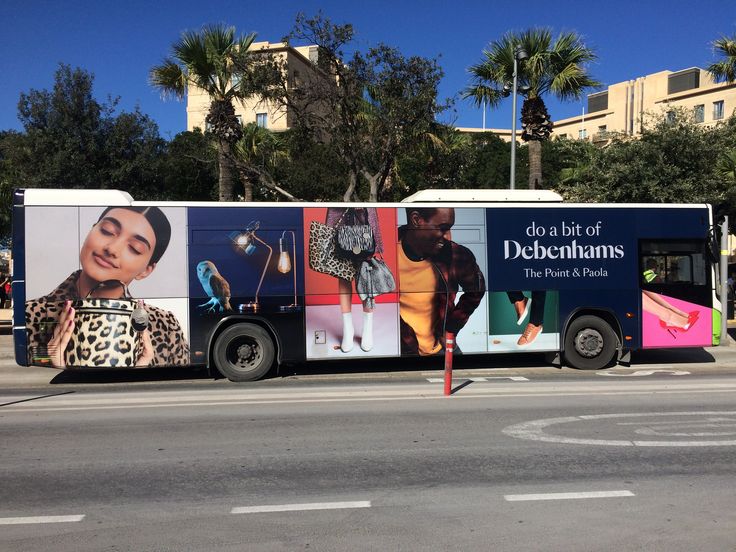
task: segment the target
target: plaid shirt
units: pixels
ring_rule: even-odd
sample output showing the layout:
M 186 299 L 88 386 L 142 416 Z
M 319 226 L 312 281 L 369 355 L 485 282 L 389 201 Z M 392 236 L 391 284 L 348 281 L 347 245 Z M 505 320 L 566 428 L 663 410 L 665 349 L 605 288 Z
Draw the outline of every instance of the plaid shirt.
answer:
M 485 280 L 473 254 L 469 249 L 452 241 L 448 241 L 435 258 L 429 259 L 438 275 L 438 289 L 434 297 L 433 311 L 436 317 L 432 325 L 434 336 L 444 346 L 445 332 L 458 333 L 464 326 L 481 301 L 486 291 Z M 401 319 L 400 324 L 402 354 L 418 354 L 418 342 L 414 329 Z M 460 288 L 464 293 L 456 305 L 455 298 Z M 403 225 L 399 230 L 400 240 L 406 230 Z M 456 345 L 455 350 L 459 351 Z

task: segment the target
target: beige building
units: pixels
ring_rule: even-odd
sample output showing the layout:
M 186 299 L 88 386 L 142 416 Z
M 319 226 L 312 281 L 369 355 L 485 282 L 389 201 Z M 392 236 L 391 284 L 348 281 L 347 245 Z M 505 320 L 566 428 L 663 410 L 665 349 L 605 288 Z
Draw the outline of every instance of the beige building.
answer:
M 318 46 L 305 46 L 297 47 L 289 46 L 284 43 L 254 42 L 250 49 L 266 51 L 285 61 L 288 72 L 288 80 L 289 86 L 297 86 L 312 74 L 312 64 L 316 63 Z M 243 124 L 256 122 L 259 126 L 275 131 L 283 131 L 293 126 L 292 115 L 285 108 L 271 104 L 258 98 L 252 98 L 243 103 L 235 102 L 235 109 L 236 115 Z M 205 130 L 205 118 L 210 106 L 210 99 L 208 95 L 199 89 L 190 86 L 187 93 L 187 130 L 192 131 L 195 127 Z
M 565 137 L 573 139 L 584 139 L 603 145 L 610 139 L 610 132 L 633 136 L 641 135 L 642 127 L 648 117 L 662 115 L 676 107 L 691 111 L 696 121 L 705 125 L 711 125 L 731 116 L 736 108 L 736 83 L 714 83 L 707 71 L 698 67 L 675 72 L 667 70 L 631 80 L 611 85 L 606 90 L 587 95 L 587 108 L 578 116 L 555 121 L 552 137 Z M 511 129 L 486 129 L 485 132 L 493 132 L 508 143 L 511 139 Z M 458 131 L 472 133 L 485 131 L 478 128 L 458 128 Z M 520 140 L 521 131 L 517 126 L 517 140 Z
M 667 70 L 609 86 L 607 90 L 588 95 L 586 113 L 554 122 L 554 136 L 591 140 L 597 143 L 606 143 L 611 132 L 634 136 L 640 135 L 648 117 L 665 115 L 674 108 L 684 109 L 691 112 L 696 122 L 706 125 L 711 125 L 729 117 L 736 108 L 736 83 L 715 83 L 705 69 L 691 68 L 675 72 Z

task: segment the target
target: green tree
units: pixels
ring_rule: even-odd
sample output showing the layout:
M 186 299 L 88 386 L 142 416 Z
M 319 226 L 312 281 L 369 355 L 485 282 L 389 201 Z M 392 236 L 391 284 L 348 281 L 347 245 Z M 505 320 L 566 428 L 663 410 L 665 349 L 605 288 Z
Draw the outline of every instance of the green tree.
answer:
M 61 64 L 54 75 L 54 84 L 50 90 L 33 90 L 21 94 L 18 106 L 18 116 L 25 130 L 19 133 L 6 133 L 2 140 L 2 173 L 13 187 L 84 188 L 115 188 L 128 191 L 140 199 L 161 197 L 164 193 L 160 173 L 160 162 L 165 154 L 166 144 L 161 138 L 156 123 L 137 109 L 131 112 L 115 113 L 118 100 L 114 98 L 104 102 L 97 101 L 93 94 L 94 76 L 82 69 Z
M 200 89 L 210 96 L 211 104 L 206 119 L 209 129 L 217 140 L 219 172 L 219 201 L 232 201 L 234 197 L 234 177 L 232 148 L 242 135 L 241 126 L 235 115 L 234 103 L 259 94 L 268 79 L 267 75 L 271 66 L 266 56 L 250 50 L 256 35 L 251 34 L 236 36 L 234 28 L 221 25 L 210 25 L 197 32 L 185 31 L 179 40 L 172 45 L 172 55 L 150 70 L 150 82 L 165 95 L 172 95 L 180 99 L 185 97 L 190 86 Z
M 661 116 L 646 125 L 640 139 L 615 139 L 607 148 L 590 150 L 592 155 L 574 171 L 563 172 L 563 177 L 554 188 L 568 200 L 631 203 L 675 203 L 704 202 L 721 204 L 734 194 L 734 183 L 729 184 L 717 171 L 719 157 L 723 150 L 719 147 L 733 122 L 708 129 L 693 122 L 691 115 L 681 110 L 676 110 L 674 118 Z
M 405 57 L 396 49 L 381 44 L 364 52 L 357 51 L 345 62 L 344 49 L 352 41 L 354 33 L 351 25 L 335 25 L 320 15 L 311 19 L 299 14 L 293 31 L 285 41 L 300 40 L 319 47 L 314 73 L 305 77 L 306 86 L 289 87 L 286 78 L 272 99 L 285 105 L 294 115 L 300 134 L 333 149 L 348 173 L 343 195 L 343 201 L 353 201 L 363 197 L 371 201 L 385 196 L 392 183 L 398 157 L 413 148 L 417 140 L 424 139 L 434 123 L 435 115 L 444 108 L 437 103 L 437 88 L 442 72 L 436 61 L 418 57 Z
M 587 71 L 586 65 L 597 58 L 594 51 L 586 46 L 579 35 L 573 32 L 561 33 L 553 43 L 551 30 L 547 29 L 533 29 L 518 33 L 508 33 L 484 50 L 482 60 L 470 68 L 472 83 L 464 92 L 465 98 L 472 98 L 479 106 L 485 101 L 492 107 L 497 107 L 507 94 L 513 80 L 514 60 L 522 50 L 529 58 L 517 63 L 519 89 L 524 98 L 521 111 L 522 139 L 529 143 L 529 187 L 533 189 L 542 184 L 542 142 L 548 139 L 552 129 L 552 124 L 543 99 L 543 95 L 550 94 L 562 100 L 579 99 L 586 90 L 601 86 Z
M 234 144 L 233 153 L 237 170 L 244 188 L 244 198 L 247 203 L 253 201 L 254 188 L 263 187 L 288 199 L 294 201 L 299 199 L 277 184 L 274 175 L 277 164 L 287 156 L 286 141 L 280 136 L 254 123 L 250 123 L 243 126 L 241 138 Z
M 168 199 L 184 201 L 215 201 L 218 197 L 217 151 L 211 137 L 204 134 L 198 129 L 179 133 L 168 143 L 162 169 L 164 184 Z
M 736 81 L 736 36 L 732 37 L 723 36 L 713 42 L 713 46 L 716 52 L 721 55 L 723 59 L 708 66 L 707 70 L 717 82 L 721 82 L 725 81 L 730 83 Z

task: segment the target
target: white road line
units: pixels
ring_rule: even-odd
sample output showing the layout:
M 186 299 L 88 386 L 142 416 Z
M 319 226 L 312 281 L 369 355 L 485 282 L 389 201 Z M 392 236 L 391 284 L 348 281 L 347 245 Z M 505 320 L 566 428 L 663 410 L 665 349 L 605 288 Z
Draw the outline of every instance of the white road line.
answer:
M 312 503 L 274 505 L 268 505 L 244 507 L 236 507 L 231 510 L 230 514 L 242 514 L 253 513 L 276 512 L 319 510 L 344 509 L 363 508 L 371 508 L 371 501 L 354 501 L 352 502 L 334 502 Z
M 581 492 L 553 493 L 525 494 L 509 495 L 505 495 L 504 499 L 511 502 L 516 501 L 531 501 L 554 500 L 584 499 L 597 498 L 633 497 L 635 494 L 627 490 L 619 491 L 603 491 Z
M 23 517 L 12 517 L 0 518 L 0 525 L 31 524 L 54 523 L 79 522 L 84 519 L 85 515 L 67 515 L 65 516 L 45 516 Z
M 458 381 L 487 382 L 496 379 L 507 379 L 513 381 L 529 381 L 529 379 L 525 377 L 519 376 L 488 376 L 484 377 L 459 377 L 454 379 Z M 444 383 L 444 378 L 426 378 L 429 383 Z

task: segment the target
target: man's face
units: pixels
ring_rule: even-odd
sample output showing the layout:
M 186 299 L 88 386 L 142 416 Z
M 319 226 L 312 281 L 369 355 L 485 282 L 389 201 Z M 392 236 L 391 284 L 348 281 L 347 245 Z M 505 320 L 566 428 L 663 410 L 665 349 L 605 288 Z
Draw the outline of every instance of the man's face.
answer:
M 429 218 L 425 219 L 416 211 L 411 212 L 410 221 L 414 233 L 413 246 L 418 254 L 424 257 L 435 257 L 450 238 L 450 231 L 455 221 L 455 213 L 453 208 L 438 208 Z

